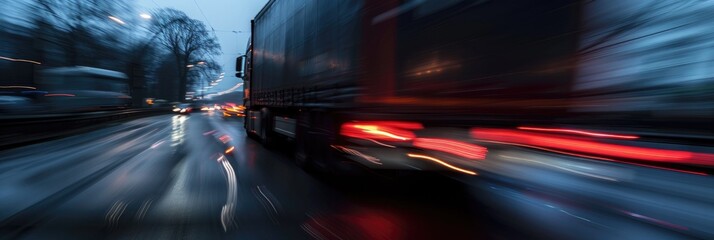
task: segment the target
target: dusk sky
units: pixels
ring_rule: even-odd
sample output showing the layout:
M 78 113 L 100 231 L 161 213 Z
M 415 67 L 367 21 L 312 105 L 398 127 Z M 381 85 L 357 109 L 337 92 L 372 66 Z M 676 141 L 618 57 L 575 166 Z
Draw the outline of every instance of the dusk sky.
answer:
M 268 0 L 137 0 L 138 6 L 144 11 L 150 12 L 159 8 L 171 7 L 185 12 L 190 17 L 204 22 L 209 28 L 213 28 L 222 48 L 222 55 L 215 58 L 221 63 L 226 76 L 224 81 L 220 83 L 210 92 L 226 90 L 243 81 L 234 76 L 234 63 L 237 56 L 244 54 L 245 50 L 250 34 L 250 21 L 265 4 Z

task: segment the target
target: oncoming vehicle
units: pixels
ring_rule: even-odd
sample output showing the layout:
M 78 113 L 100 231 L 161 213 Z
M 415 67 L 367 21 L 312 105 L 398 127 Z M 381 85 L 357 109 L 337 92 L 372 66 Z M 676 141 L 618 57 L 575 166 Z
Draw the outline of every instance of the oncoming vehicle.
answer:
M 128 94 L 129 89 L 126 75 L 120 72 L 97 68 L 82 66 L 64 67 L 47 69 L 40 71 L 40 79 L 38 83 L 41 89 L 47 91 L 43 98 L 44 105 L 51 111 L 91 111 L 102 110 L 121 109 L 129 107 L 131 102 L 131 98 Z
M 181 104 L 176 105 L 172 111 L 180 114 L 190 114 L 190 113 L 192 110 L 192 108 L 190 104 L 185 103 L 181 103 Z
M 244 110 L 245 112 L 245 108 L 243 105 L 227 104 L 228 105 L 224 105 L 222 109 L 223 117 L 244 117 L 245 115 Z
M 34 113 L 41 109 L 35 103 L 44 96 L 48 92 L 36 90 L 37 88 L 30 86 L 0 86 L 0 113 L 17 114 Z

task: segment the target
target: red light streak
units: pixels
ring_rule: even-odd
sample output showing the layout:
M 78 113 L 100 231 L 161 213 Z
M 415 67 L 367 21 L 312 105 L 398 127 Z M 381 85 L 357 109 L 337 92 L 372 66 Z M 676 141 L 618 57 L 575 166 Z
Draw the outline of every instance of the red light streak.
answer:
M 518 127 L 518 129 L 536 131 L 555 132 L 572 133 L 577 134 L 598 137 L 610 138 L 625 139 L 638 139 L 639 137 L 640 136 L 628 135 L 620 135 L 612 134 L 598 133 L 580 130 L 568 129 L 545 128 L 525 127 Z
M 487 140 L 519 144 L 564 150 L 610 157 L 616 157 L 629 159 L 659 162 L 678 163 L 707 165 L 711 166 L 714 165 L 714 154 L 694 153 L 686 151 L 660 149 L 641 147 L 619 145 L 607 143 L 602 143 L 583 140 L 521 132 L 512 130 L 490 129 L 472 129 L 471 136 L 479 140 Z
M 706 176 L 709 174 L 699 172 L 682 170 L 678 169 L 668 168 L 656 166 L 641 164 L 629 162 L 620 161 L 613 159 L 594 156 L 567 152 L 546 148 L 530 145 L 521 144 L 495 141 L 482 140 L 483 142 L 487 142 L 501 144 L 505 144 L 524 147 L 533 148 L 542 150 L 571 156 L 587 158 L 599 160 L 614 162 L 640 166 L 645 167 L 666 170 L 671 171 L 675 171 L 685 173 Z
M 407 141 L 412 140 L 415 136 L 412 130 L 416 130 L 424 128 L 421 124 L 412 122 L 382 121 L 376 122 L 356 122 L 344 123 L 341 127 L 340 134 L 344 136 L 363 139 L 393 141 Z
M 413 122 L 391 121 L 367 121 L 363 122 L 356 122 L 359 123 L 374 125 L 383 126 L 398 128 L 412 130 L 416 130 L 423 129 L 423 125 L 421 123 Z
M 413 143 L 415 147 L 445 152 L 455 155 L 470 159 L 485 159 L 487 151 L 488 150 L 484 147 L 477 145 L 449 139 L 427 138 L 416 138 Z
M 223 135 L 219 137 L 219 140 L 224 143 L 227 143 L 230 139 L 231 138 L 227 135 Z

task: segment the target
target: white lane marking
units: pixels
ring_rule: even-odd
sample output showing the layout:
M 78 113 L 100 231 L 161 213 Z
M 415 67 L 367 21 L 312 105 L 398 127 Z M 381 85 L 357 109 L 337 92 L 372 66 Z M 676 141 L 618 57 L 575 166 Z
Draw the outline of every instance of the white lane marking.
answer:
M 144 217 L 148 211 L 150 207 L 153 202 L 150 198 L 149 200 L 145 201 L 137 212 L 136 217 L 135 217 L 137 221 L 141 221 Z
M 106 216 L 105 217 L 105 221 L 107 221 L 109 227 L 112 228 L 118 226 L 119 220 L 125 210 L 127 206 L 127 204 L 122 201 L 116 201 L 108 211 Z
M 276 215 L 277 213 L 278 215 L 278 212 L 274 204 L 270 200 L 263 192 L 260 186 L 257 186 L 257 188 L 260 194 L 265 198 L 272 208 Z
M 307 214 L 308 217 L 313 220 L 313 222 L 317 224 L 320 227 L 326 230 L 327 230 L 327 232 L 334 236 L 336 238 L 342 240 L 342 238 L 335 233 L 330 229 L 320 223 L 319 221 L 309 214 Z
M 153 144 L 151 144 L 153 145 L 149 148 L 154 149 L 156 148 L 165 142 L 164 140 L 160 140 Z
M 310 226 L 307 224 L 303 224 L 302 223 L 301 228 L 311 236 L 316 239 L 321 240 L 326 239 L 326 238 L 317 232 Z
M 223 228 L 226 232 L 231 229 L 232 229 L 235 224 L 234 221 L 234 210 L 236 205 L 237 195 L 237 181 L 233 167 L 225 156 L 221 154 L 217 160 L 221 163 L 226 173 L 226 178 L 228 185 L 226 202 L 222 209 L 220 217 Z

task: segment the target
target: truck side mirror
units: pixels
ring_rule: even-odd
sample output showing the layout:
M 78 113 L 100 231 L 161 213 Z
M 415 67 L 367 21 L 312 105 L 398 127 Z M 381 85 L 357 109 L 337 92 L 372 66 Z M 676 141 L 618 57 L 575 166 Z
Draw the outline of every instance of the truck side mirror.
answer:
M 236 71 L 235 76 L 239 78 L 243 78 L 244 77 L 243 70 L 244 61 L 245 55 L 241 56 L 239 56 L 236 60 L 236 64 L 235 69 Z

